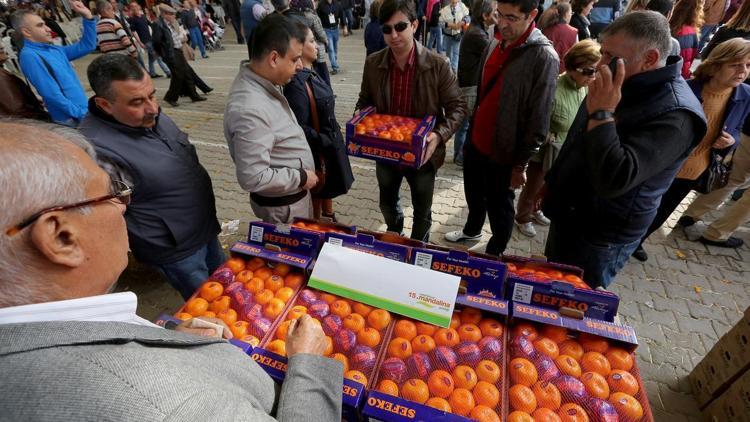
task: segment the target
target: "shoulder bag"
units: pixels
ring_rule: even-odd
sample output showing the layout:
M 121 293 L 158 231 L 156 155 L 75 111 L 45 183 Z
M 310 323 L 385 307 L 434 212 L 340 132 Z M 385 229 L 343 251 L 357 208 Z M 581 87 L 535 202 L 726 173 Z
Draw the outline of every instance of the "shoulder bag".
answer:
M 722 188 L 728 184 L 730 174 L 732 167 L 732 163 L 733 151 L 724 156 L 712 149 L 711 156 L 711 160 L 708 168 L 699 178 L 696 182 L 695 190 L 699 193 L 706 194 L 718 189 Z

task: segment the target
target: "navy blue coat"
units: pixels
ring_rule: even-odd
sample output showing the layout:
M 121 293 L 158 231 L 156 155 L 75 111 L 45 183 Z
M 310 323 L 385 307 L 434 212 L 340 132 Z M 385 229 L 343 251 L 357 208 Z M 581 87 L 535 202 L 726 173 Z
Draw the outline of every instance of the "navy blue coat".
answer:
M 750 86 L 742 82 L 733 92 L 732 95 L 728 101 L 725 109 L 723 130 L 731 134 L 735 141 L 733 145 L 719 152 L 724 155 L 733 150 L 739 145 L 740 137 L 745 119 L 750 111 Z M 695 79 L 690 79 L 688 84 L 700 102 L 703 102 L 702 96 L 703 82 Z

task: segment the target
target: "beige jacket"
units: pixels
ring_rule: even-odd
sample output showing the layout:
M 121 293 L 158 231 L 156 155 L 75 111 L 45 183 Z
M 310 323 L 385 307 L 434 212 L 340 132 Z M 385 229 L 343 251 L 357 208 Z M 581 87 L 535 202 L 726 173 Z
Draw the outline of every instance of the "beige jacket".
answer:
M 236 166 L 237 179 L 244 190 L 270 197 L 278 197 L 298 193 L 307 177 L 302 175 L 303 170 L 315 171 L 313 157 L 305 136 L 280 88 L 255 73 L 243 62 L 241 69 L 231 86 L 224 117 L 224 132 L 229 148 L 230 154 Z

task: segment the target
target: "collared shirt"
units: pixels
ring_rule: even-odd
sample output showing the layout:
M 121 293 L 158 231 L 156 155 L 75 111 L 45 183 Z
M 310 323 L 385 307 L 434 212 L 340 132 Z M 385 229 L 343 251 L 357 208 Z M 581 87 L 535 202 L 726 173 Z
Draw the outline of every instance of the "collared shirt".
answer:
M 405 116 L 412 116 L 413 110 L 413 106 L 414 76 L 416 67 L 415 63 L 416 59 L 416 46 L 413 46 L 403 70 L 398 67 L 395 57 L 391 50 L 390 57 L 390 70 L 389 72 L 391 100 L 389 113 L 394 115 Z
M 137 296 L 131 292 L 115 293 L 74 299 L 17 306 L 4 308 L 0 308 L 0 324 L 22 323 L 56 321 L 94 321 L 123 322 L 152 327 L 158 326 L 136 315 L 137 301 Z

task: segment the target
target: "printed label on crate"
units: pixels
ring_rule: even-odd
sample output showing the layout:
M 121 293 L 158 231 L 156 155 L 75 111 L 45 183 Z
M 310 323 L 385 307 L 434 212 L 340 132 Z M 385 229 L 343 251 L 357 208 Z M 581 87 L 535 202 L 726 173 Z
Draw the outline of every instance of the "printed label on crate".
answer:
M 309 281 L 308 286 L 387 310 L 425 322 L 443 327 L 449 327 L 460 281 L 458 277 L 449 274 L 428 270 L 404 263 L 368 254 L 329 243 L 325 243 L 321 251 Z
M 509 314 L 509 302 L 505 300 L 495 299 L 475 295 L 467 294 L 462 295 L 460 293 L 457 298 L 456 303 L 462 305 L 471 307 L 506 316 Z
M 274 262 L 284 263 L 296 268 L 307 269 L 312 259 L 311 257 L 293 253 L 291 252 L 278 252 L 269 250 L 259 246 L 237 241 L 230 249 L 231 252 L 253 256 L 256 256 Z
M 326 242 L 351 249 L 401 262 L 407 262 L 410 248 L 407 246 L 388 243 L 377 240 L 372 236 L 365 234 L 350 235 L 335 233 L 326 233 Z
M 440 410 L 376 391 L 369 391 L 363 410 L 363 414 L 380 420 L 396 422 L 405 421 L 434 421 L 457 422 L 468 422 L 471 420 L 455 414 L 448 413 Z
M 465 285 L 467 294 L 495 299 L 504 299 L 503 294 L 504 283 L 506 274 L 506 265 L 500 262 L 470 256 L 467 252 L 452 250 L 448 252 L 430 249 L 416 249 L 414 252 L 413 263 L 420 267 L 460 276 Z
M 260 221 L 250 223 L 248 238 L 249 242 L 261 245 L 269 244 L 277 246 L 283 250 L 296 253 L 307 256 L 312 256 L 316 254 L 322 242 L 322 236 L 313 232 L 301 230 L 291 226 L 281 224 L 277 225 Z

